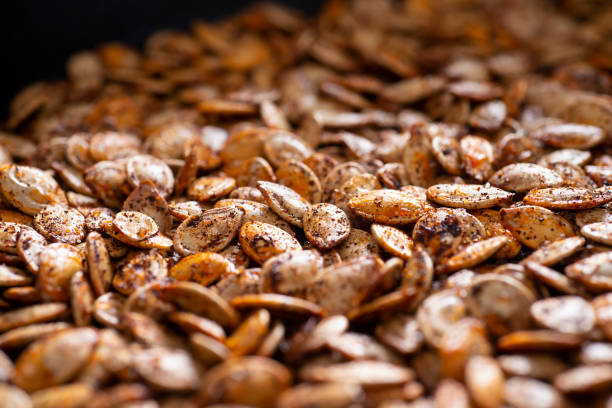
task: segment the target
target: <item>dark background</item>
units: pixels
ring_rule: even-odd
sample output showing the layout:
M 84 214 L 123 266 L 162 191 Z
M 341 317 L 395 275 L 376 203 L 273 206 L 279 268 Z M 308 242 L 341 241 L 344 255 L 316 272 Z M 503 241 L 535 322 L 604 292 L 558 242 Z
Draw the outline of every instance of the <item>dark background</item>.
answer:
M 64 77 L 64 63 L 72 53 L 85 49 L 90 49 L 103 42 L 112 41 L 121 41 L 140 47 L 149 34 L 161 28 L 188 28 L 191 21 L 198 19 L 214 21 L 240 10 L 253 2 L 246 0 L 195 0 L 191 1 L 177 0 L 1 0 L 0 14 L 3 18 L 0 24 L 1 65 L 0 90 L 0 118 L 5 118 L 10 100 L 23 87 L 38 80 L 58 79 Z M 323 0 L 286 0 L 277 2 L 299 9 L 308 14 L 314 14 L 320 7 Z

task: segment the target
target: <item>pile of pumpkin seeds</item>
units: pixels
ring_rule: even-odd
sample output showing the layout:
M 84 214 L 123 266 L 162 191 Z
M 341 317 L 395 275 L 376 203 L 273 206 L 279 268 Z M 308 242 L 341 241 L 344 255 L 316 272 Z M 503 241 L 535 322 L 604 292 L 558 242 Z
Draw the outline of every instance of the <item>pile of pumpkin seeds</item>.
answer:
M 218 23 L 194 21 L 189 32 L 164 30 L 151 35 L 141 51 L 117 42 L 73 55 L 66 64 L 66 80 L 34 83 L 15 96 L 0 135 L 0 407 L 118 407 L 129 408 L 216 407 L 547 408 L 612 406 L 612 46 L 612 3 L 603 1 L 330 0 L 316 17 L 305 17 L 279 6 L 261 3 Z

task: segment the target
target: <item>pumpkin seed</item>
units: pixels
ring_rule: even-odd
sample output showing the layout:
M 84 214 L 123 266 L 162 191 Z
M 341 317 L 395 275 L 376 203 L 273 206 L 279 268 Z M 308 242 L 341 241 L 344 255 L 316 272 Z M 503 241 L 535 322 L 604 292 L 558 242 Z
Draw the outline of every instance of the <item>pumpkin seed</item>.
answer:
M 322 203 L 310 206 L 303 216 L 303 228 L 307 239 L 320 249 L 326 250 L 336 246 L 348 237 L 350 230 L 350 224 L 347 216 L 341 209 L 331 204 Z
M 260 264 L 262 264 L 272 257 L 288 250 L 300 250 L 301 246 L 298 241 L 286 232 L 270 224 L 254 221 L 249 221 L 240 227 L 239 240 L 242 248 L 248 256 Z
M 177 229 L 174 235 L 174 247 L 176 251 L 183 255 L 191 255 L 198 252 L 215 251 L 221 250 L 228 246 L 231 241 L 236 235 L 242 223 L 243 211 L 232 207 L 226 207 L 209 210 L 189 217 L 182 222 Z
M 502 223 L 512 234 L 521 243 L 533 249 L 537 249 L 543 244 L 549 243 L 575 235 L 572 225 L 562 217 L 545 208 L 537 206 L 522 206 L 520 207 L 508 208 L 500 210 Z
M 497 188 L 478 185 L 458 184 L 440 184 L 430 187 L 427 191 L 427 195 L 429 199 L 443 205 L 451 207 L 471 209 L 479 209 L 488 208 L 505 204 L 512 200 L 513 194 Z

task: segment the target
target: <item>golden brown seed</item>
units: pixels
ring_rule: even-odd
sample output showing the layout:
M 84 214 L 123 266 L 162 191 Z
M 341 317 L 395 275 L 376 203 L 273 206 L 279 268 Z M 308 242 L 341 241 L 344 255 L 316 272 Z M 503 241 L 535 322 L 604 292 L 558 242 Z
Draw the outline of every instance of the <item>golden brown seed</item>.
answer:
M 183 281 L 178 281 L 161 285 L 161 299 L 175 304 L 186 311 L 209 318 L 224 327 L 232 327 L 238 322 L 238 316 L 233 307 L 213 290 L 193 282 Z
M 465 184 L 440 184 L 430 187 L 427 191 L 427 197 L 431 200 L 445 206 L 470 209 L 481 209 L 493 207 L 508 203 L 512 200 L 514 194 L 494 187 L 488 187 L 479 185 Z
M 274 167 L 279 167 L 288 160 L 294 159 L 300 161 L 311 155 L 313 152 L 302 140 L 288 132 L 280 132 L 280 131 L 268 137 L 263 144 L 263 149 L 267 158 Z
M 492 83 L 483 81 L 462 80 L 448 85 L 448 90 L 453 94 L 459 97 L 479 101 L 483 101 L 496 98 L 501 96 L 503 91 L 500 87 Z
M 192 333 L 189 337 L 189 341 L 193 356 L 199 360 L 202 364 L 207 365 L 217 364 L 230 358 L 231 352 L 227 346 L 222 342 L 205 334 L 199 333 Z
M 387 163 L 378 169 L 376 174 L 378 178 L 384 187 L 391 189 L 399 189 L 409 183 L 405 169 L 402 163 Z
M 228 275 L 220 279 L 213 287 L 216 292 L 226 301 L 230 301 L 234 298 L 246 294 L 263 293 L 262 286 L 261 272 L 259 268 L 240 269 L 237 274 Z
M 18 211 L 6 209 L 0 209 L 0 222 L 10 222 L 18 224 L 23 224 L 28 226 L 32 226 L 33 218 L 30 216 L 22 213 Z
M 321 201 L 322 189 L 319 179 L 315 173 L 305 164 L 296 160 L 289 160 L 279 167 L 276 173 L 276 178 L 279 183 L 288 187 L 300 194 L 307 202 L 313 203 L 317 203 Z
M 562 260 L 569 257 L 579 250 L 584 246 L 585 242 L 584 238 L 580 237 L 570 237 L 568 238 L 561 239 L 539 248 L 530 255 L 522 260 L 521 263 L 524 264 L 528 262 L 534 262 L 546 266 L 551 266 L 556 264 Z
M 612 185 L 612 166 L 609 165 L 605 166 L 601 166 L 589 165 L 584 168 L 585 173 L 600 187 Z
M 52 323 L 46 323 L 30 324 L 25 326 L 12 329 L 0 335 L 0 346 L 3 350 L 20 349 L 26 346 L 32 342 L 49 334 L 64 330 L 70 327 L 70 324 L 63 322 L 56 322 Z
M 455 253 L 457 249 L 478 241 L 485 237 L 485 228 L 479 220 L 462 209 L 439 208 L 434 211 L 429 212 L 419 219 L 413 230 L 412 237 L 416 244 L 421 244 L 426 251 L 434 258 L 439 258 L 446 257 Z
M 159 191 L 151 181 L 146 180 L 134 189 L 126 199 L 123 205 L 123 210 L 138 212 L 146 215 L 152 218 L 159 228 L 160 232 L 165 233 L 171 228 L 172 220 L 168 210 L 168 204 Z
M 201 177 L 192 182 L 188 187 L 187 194 L 189 198 L 203 202 L 215 201 L 229 194 L 236 186 L 236 180 L 230 177 Z
M 274 256 L 289 250 L 300 250 L 301 246 L 298 241 L 289 234 L 273 225 L 256 221 L 250 221 L 242 225 L 239 234 L 239 240 L 242 248 L 248 256 L 258 263 L 262 264 L 269 259 Z
M 9 330 L 30 324 L 54 320 L 64 315 L 69 311 L 66 305 L 62 303 L 45 303 L 43 304 L 29 306 L 3 313 L 0 317 L 0 332 Z
M 403 225 L 413 223 L 432 208 L 427 203 L 409 194 L 395 190 L 375 190 L 369 192 L 363 193 L 351 199 L 348 204 L 349 209 L 368 220 L 384 224 L 393 225 Z
M 75 408 L 85 406 L 91 399 L 94 393 L 94 388 L 90 385 L 85 383 L 75 382 L 75 383 L 64 385 L 51 387 L 46 389 L 37 391 L 32 394 L 32 402 L 36 408 L 50 408 L 59 406 L 69 408 Z
M 253 352 L 259 347 L 268 331 L 270 320 L 270 313 L 265 309 L 260 309 L 255 312 L 245 319 L 241 324 L 226 341 L 226 344 L 234 356 L 241 356 L 250 354 Z
M 353 176 L 349 179 L 333 192 L 331 198 L 334 204 L 346 212 L 348 216 L 353 214 L 348 210 L 348 201 L 362 193 L 382 188 L 377 178 L 371 174 L 365 173 L 359 175 Z
M 97 133 L 89 140 L 89 152 L 91 157 L 97 162 L 131 156 L 140 149 L 140 139 L 132 134 L 108 131 Z
M 327 343 L 330 349 L 341 354 L 346 358 L 352 360 L 371 360 L 384 361 L 392 363 L 400 363 L 402 359 L 393 351 L 388 349 L 383 345 L 379 343 L 373 338 L 366 334 L 351 332 L 347 332 L 337 336 L 331 337 Z
M 543 244 L 552 242 L 575 235 L 572 225 L 562 217 L 545 208 L 537 206 L 519 206 L 521 207 L 507 208 L 500 210 L 502 223 L 512 234 L 521 243 L 533 249 L 537 249 Z
M 260 294 L 250 294 L 238 296 L 232 299 L 231 305 L 238 309 L 261 308 L 269 309 L 271 312 L 275 312 L 279 314 L 290 315 L 301 315 L 322 317 L 326 315 L 325 310 L 312 302 L 298 298 L 285 295 L 266 293 Z
M 86 326 L 90 323 L 94 302 L 94 297 L 92 289 L 85 275 L 82 271 L 77 271 L 72 277 L 70 284 L 70 299 L 72 310 L 72 314 L 76 326 Z
M 115 215 L 115 212 L 108 208 L 100 207 L 93 208 L 79 208 L 79 210 L 85 217 L 85 224 L 87 229 L 92 231 L 104 232 L 104 225 L 113 220 Z
M 502 247 L 508 243 L 510 239 L 506 236 L 498 236 L 471 244 L 453 256 L 444 261 L 437 266 L 437 271 L 445 273 L 452 272 L 465 268 L 469 268 L 479 264 L 489 258 L 494 254 Z
M 77 248 L 68 244 L 54 243 L 47 246 L 40 256 L 40 266 L 37 278 L 36 286 L 40 293 L 43 300 L 48 301 L 67 301 L 69 298 L 69 291 L 70 281 L 74 273 L 83 269 L 84 265 L 84 256 Z
M 522 331 L 516 331 L 503 336 L 498 339 L 497 347 L 503 351 L 534 351 L 549 352 L 555 350 L 565 350 L 574 348 L 580 345 L 582 337 L 578 335 L 558 332 L 549 330 L 526 330 Z
M 492 131 L 500 128 L 507 114 L 507 109 L 505 103 L 499 100 L 494 100 L 480 105 L 474 109 L 470 116 L 469 121 L 470 125 L 477 128 L 488 131 Z
M 39 293 L 35 286 L 15 286 L 4 290 L 3 296 L 6 300 L 26 304 L 32 304 L 40 302 L 41 298 Z
M 199 332 L 212 337 L 220 341 L 224 341 L 226 337 L 225 332 L 222 327 L 212 320 L 187 312 L 176 311 L 169 313 L 166 317 L 168 320 L 180 327 L 188 333 Z
M 136 254 L 120 269 L 115 273 L 112 282 L 114 288 L 122 294 L 127 295 L 133 293 L 136 289 L 145 285 L 155 280 L 159 280 L 164 278 L 168 275 L 167 263 L 164 257 L 156 250 L 152 250 L 147 252 L 141 252 Z
M 89 276 L 94 293 L 98 296 L 100 296 L 107 292 L 110 286 L 113 274 L 113 268 L 108 250 L 104 240 L 100 234 L 94 231 L 89 234 L 86 241 L 87 257 L 87 262 L 89 270 Z
M 411 238 L 401 230 L 393 227 L 379 224 L 372 224 L 371 229 L 372 235 L 376 241 L 383 249 L 392 254 L 400 257 L 404 259 L 409 259 L 411 255 L 414 244 Z
M 412 103 L 436 93 L 444 87 L 446 83 L 446 81 L 443 77 L 433 76 L 428 76 L 404 80 L 385 87 L 381 93 L 385 98 L 394 102 L 405 103 Z
M 370 233 L 357 228 L 352 228 L 348 236 L 336 249 L 343 260 L 361 256 L 373 256 L 379 254 L 379 249 L 376 242 Z
M 567 365 L 560 359 L 550 354 L 544 353 L 538 354 L 534 353 L 528 354 L 510 354 L 498 356 L 497 360 L 501 367 L 508 376 L 518 376 L 531 377 L 539 379 L 549 380 L 553 378 L 558 374 L 567 369 Z
M 567 276 L 548 267 L 534 262 L 524 262 L 525 270 L 531 274 L 537 279 L 558 290 L 563 293 L 570 294 L 578 294 L 580 291 L 575 282 L 567 277 Z
M 265 407 L 272 406 L 278 395 L 290 386 L 292 378 L 291 374 L 285 366 L 271 359 L 253 356 L 251 357 L 243 357 L 221 363 L 208 371 L 202 381 L 203 387 L 202 392 L 208 404 L 220 403 L 245 405 L 257 407 Z
M 405 168 L 406 174 L 410 184 L 422 187 L 427 187 L 432 185 L 438 171 L 438 165 L 432 151 L 430 136 L 425 128 L 422 124 L 417 124 L 412 127 L 410 133 L 410 137 L 404 148 L 402 155 L 402 162 Z
M 460 144 L 462 155 L 463 166 L 467 174 L 471 177 L 480 182 L 489 179 L 494 172 L 493 163 L 495 159 L 494 149 L 491 143 L 487 140 L 481 137 L 473 136 L 466 136 L 461 139 Z
M 236 186 L 248 186 L 255 187 L 258 180 L 259 181 L 265 181 L 276 182 L 276 177 L 270 164 L 262 157 L 254 157 L 244 160 L 241 164 L 237 164 L 235 170 L 229 171 L 229 175 L 236 178 Z
M 466 364 L 472 356 L 485 355 L 491 354 L 491 346 L 486 337 L 486 330 L 482 321 L 469 317 L 465 317 L 453 323 L 447 329 L 441 338 L 438 353 L 440 357 L 442 374 L 445 377 L 449 377 L 457 379 L 463 379 Z
M 13 381 L 19 386 L 27 391 L 34 391 L 62 383 L 74 377 L 86 363 L 99 336 L 94 328 L 76 328 L 59 332 L 38 340 L 27 348 L 20 356 L 16 363 Z
M 518 255 L 522 247 L 520 242 L 518 242 L 506 228 L 502 225 L 499 211 L 490 209 L 483 210 L 475 210 L 470 213 L 477 218 L 482 224 L 485 232 L 486 237 L 491 238 L 497 236 L 506 236 L 511 240 L 495 253 L 494 257 L 500 259 L 511 259 Z
M 202 285 L 207 286 L 223 276 L 229 275 L 237 272 L 233 264 L 226 258 L 219 254 L 211 252 L 201 252 L 183 258 L 169 270 L 168 275 L 173 278 L 179 280 L 184 280 L 196 282 Z
M 322 201 L 326 202 L 330 201 L 335 190 L 339 189 L 340 187 L 354 176 L 360 175 L 365 172 L 364 168 L 359 163 L 353 162 L 347 162 L 345 163 L 338 164 L 331 169 L 327 168 L 320 171 L 325 171 L 327 172 L 319 175 L 324 177 L 322 180 L 323 194 Z M 329 164 L 330 168 L 331 164 Z
M 573 149 L 561 149 L 550 153 L 542 157 L 538 162 L 538 164 L 547 167 L 560 163 L 576 165 L 576 166 L 581 167 L 590 161 L 592 156 L 590 152 L 588 151 Z
M 612 201 L 612 190 L 602 188 L 593 190 L 585 188 L 563 187 L 554 188 L 538 189 L 530 191 L 524 198 L 523 201 L 528 204 L 535 205 L 551 209 L 560 210 L 581 210 L 594 208 Z
M 504 376 L 502 371 L 495 359 L 491 357 L 478 355 L 470 358 L 466 364 L 465 375 L 465 381 L 472 398 L 480 408 L 492 408 L 499 407 L 502 403 L 504 388 Z

